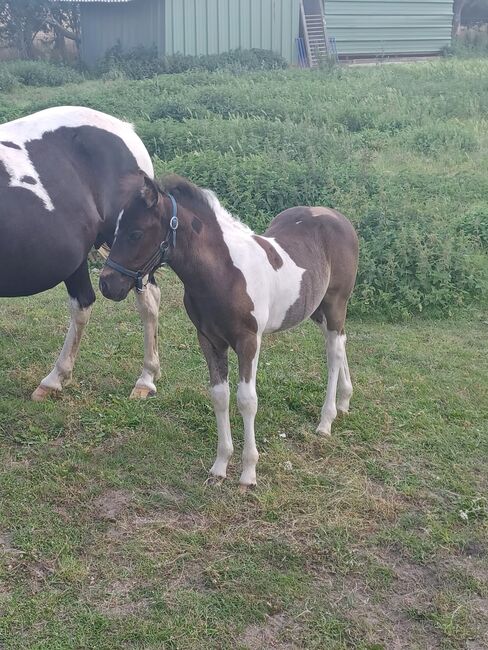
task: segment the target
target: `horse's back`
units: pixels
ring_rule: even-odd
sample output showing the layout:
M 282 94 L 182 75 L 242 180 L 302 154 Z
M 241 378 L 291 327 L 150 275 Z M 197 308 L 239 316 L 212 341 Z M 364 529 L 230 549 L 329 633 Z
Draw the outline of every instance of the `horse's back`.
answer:
M 358 261 L 358 239 L 354 228 L 348 219 L 340 213 L 330 208 L 299 206 L 283 211 L 274 218 L 264 236 L 276 241 L 290 256 L 299 267 L 305 270 L 302 283 L 303 302 L 308 304 L 310 313 L 317 307 L 326 294 L 330 296 L 334 294 L 342 296 L 347 301 L 355 283 Z
M 121 202 L 120 184 L 125 175 L 136 172 L 139 167 L 152 174 L 152 165 L 149 155 L 131 125 L 97 111 L 81 107 L 55 107 L 0 126 L 0 261 L 3 267 L 0 277 L 0 295 L 24 295 L 45 290 L 67 279 L 84 261 L 90 248 L 100 236 L 110 244 Z
M 267 237 L 285 237 L 295 240 L 306 240 L 311 237 L 315 237 L 319 233 L 326 238 L 331 236 L 340 240 L 340 245 L 354 249 L 357 248 L 357 235 L 350 221 L 338 211 L 320 206 L 298 206 L 284 210 L 275 217 L 264 234 Z

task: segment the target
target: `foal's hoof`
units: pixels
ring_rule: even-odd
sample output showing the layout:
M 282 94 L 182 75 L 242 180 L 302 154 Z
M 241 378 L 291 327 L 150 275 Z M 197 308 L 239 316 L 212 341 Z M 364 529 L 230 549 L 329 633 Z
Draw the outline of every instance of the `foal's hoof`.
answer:
M 331 426 L 330 424 L 328 425 L 319 425 L 316 430 L 316 434 L 320 436 L 326 437 L 330 437 L 331 435 Z
M 346 416 L 349 415 L 349 410 L 338 409 L 337 412 L 337 418 L 341 418 Z
M 40 384 L 32 394 L 31 399 L 36 402 L 42 401 L 48 398 L 50 395 L 59 394 L 60 391 L 53 388 L 47 387 Z
M 210 473 L 205 482 L 206 487 L 207 486 L 214 487 L 219 487 L 223 484 L 227 477 L 223 476 L 218 476 Z
M 244 484 L 240 483 L 239 486 L 239 492 L 243 495 L 247 494 L 254 490 L 256 488 L 256 484 Z
M 146 386 L 135 386 L 130 395 L 130 399 L 146 399 L 150 397 L 154 397 L 156 395 L 156 391 Z

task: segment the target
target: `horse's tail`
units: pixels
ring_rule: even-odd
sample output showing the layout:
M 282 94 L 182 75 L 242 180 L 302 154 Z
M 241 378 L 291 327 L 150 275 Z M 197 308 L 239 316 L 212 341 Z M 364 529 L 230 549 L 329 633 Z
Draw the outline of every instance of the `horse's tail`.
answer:
M 96 267 L 99 266 L 105 262 L 108 257 L 110 253 L 110 248 L 106 244 L 102 244 L 99 248 L 93 247 L 88 255 L 88 262 Z
M 110 253 L 110 249 L 105 243 L 97 249 L 96 250 L 97 253 L 105 260 L 107 259 Z

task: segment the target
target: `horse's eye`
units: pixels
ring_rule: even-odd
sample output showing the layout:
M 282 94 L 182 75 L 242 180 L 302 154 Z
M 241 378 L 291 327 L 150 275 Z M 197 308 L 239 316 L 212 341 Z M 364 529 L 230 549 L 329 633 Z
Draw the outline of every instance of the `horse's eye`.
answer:
M 141 239 L 143 235 L 143 232 L 139 230 L 138 230 L 130 233 L 129 238 L 130 241 L 137 241 Z

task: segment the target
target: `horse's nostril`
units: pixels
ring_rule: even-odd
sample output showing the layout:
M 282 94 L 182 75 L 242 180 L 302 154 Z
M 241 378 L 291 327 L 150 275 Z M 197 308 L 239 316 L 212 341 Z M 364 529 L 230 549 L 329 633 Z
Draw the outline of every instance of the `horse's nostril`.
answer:
M 106 294 L 108 291 L 108 287 L 107 283 L 104 279 L 100 279 L 100 283 L 99 284 L 102 294 L 106 295 Z

